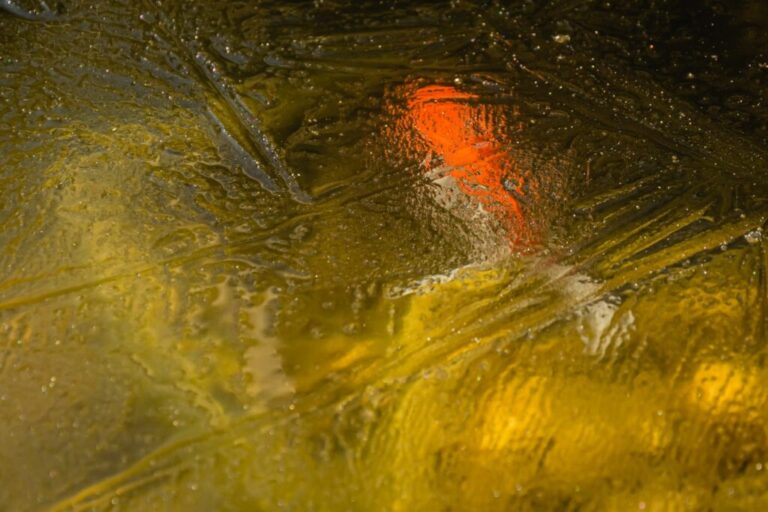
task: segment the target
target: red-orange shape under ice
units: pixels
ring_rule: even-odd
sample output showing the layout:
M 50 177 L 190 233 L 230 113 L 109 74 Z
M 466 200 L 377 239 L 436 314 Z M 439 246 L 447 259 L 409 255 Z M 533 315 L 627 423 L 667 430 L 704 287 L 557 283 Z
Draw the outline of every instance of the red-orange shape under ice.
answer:
M 478 96 L 447 85 L 427 85 L 406 93 L 406 107 L 405 116 L 399 124 L 410 133 L 400 136 L 418 137 L 418 141 L 410 140 L 408 145 L 425 150 L 428 163 L 436 156 L 447 169 L 446 173 L 452 177 L 461 191 L 482 205 L 483 209 L 493 215 L 508 233 L 511 245 L 518 246 L 532 241 L 531 227 L 520 204 L 529 201 L 532 188 L 510 154 L 504 138 L 508 132 L 508 106 L 481 103 Z

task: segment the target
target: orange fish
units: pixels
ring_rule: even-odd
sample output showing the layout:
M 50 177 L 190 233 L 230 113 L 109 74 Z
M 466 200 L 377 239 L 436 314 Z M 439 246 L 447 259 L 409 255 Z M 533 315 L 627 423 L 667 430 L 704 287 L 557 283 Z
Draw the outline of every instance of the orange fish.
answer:
M 505 230 L 511 246 L 519 250 L 535 240 L 530 225 L 526 219 L 525 204 L 530 201 L 534 188 L 509 152 L 510 108 L 504 105 L 483 103 L 478 96 L 449 85 L 429 85 L 420 87 L 404 86 L 405 110 L 398 114 L 397 135 L 401 144 L 423 155 L 427 168 L 434 171 L 433 162 L 437 161 L 437 167 L 453 178 L 459 190 L 478 204 Z

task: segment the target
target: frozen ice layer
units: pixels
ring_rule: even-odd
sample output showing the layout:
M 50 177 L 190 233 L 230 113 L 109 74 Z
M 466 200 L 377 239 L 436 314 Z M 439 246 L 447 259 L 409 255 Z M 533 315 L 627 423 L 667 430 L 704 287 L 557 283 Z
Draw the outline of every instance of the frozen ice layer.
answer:
M 768 216 L 764 44 L 765 9 L 757 2 L 646 5 L 564 1 L 500 4 L 485 2 L 178 2 L 21 2 L 0 2 L 0 505 L 11 510 L 671 510 L 763 510 L 768 500 L 765 372 L 766 272 L 764 225 Z

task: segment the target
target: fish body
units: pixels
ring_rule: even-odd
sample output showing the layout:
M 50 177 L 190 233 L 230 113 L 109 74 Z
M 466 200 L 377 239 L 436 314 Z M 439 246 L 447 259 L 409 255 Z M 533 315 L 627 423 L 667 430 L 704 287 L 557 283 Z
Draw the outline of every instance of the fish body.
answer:
M 510 244 L 517 248 L 530 244 L 535 238 L 526 214 L 525 205 L 531 198 L 533 189 L 525 171 L 511 155 L 509 138 L 511 116 L 509 107 L 505 105 L 484 103 L 478 95 L 463 91 L 451 85 L 428 85 L 415 88 L 405 88 L 405 109 L 400 122 L 400 138 L 406 139 L 406 145 L 425 155 L 424 164 L 431 173 L 450 177 L 458 190 L 479 207 L 503 230 Z

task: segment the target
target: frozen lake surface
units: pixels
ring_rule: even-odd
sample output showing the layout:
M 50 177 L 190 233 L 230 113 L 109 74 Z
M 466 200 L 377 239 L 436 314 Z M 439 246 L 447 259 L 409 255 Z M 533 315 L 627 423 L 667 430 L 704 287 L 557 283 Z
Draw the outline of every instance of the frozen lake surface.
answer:
M 4 0 L 0 14 L 0 510 L 275 510 L 768 510 L 768 255 L 763 231 L 768 215 L 768 8 L 763 2 L 558 0 L 539 2 L 315 2 Z

